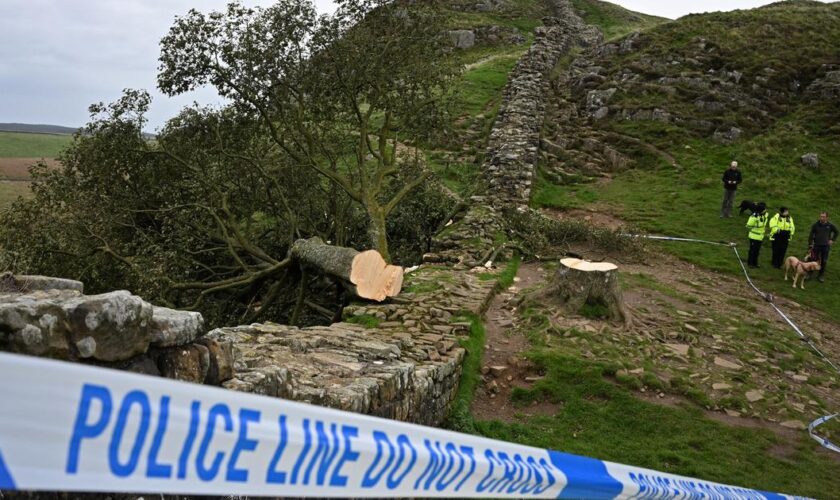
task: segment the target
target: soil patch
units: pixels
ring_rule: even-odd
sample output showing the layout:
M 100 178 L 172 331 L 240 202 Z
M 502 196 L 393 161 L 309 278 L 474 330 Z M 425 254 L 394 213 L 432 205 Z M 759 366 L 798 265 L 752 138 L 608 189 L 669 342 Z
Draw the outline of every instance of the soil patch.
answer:
M 44 161 L 50 168 L 56 168 L 60 167 L 60 162 L 53 158 L 0 158 L 0 180 L 16 180 L 23 181 L 30 180 L 29 168 L 40 161 Z

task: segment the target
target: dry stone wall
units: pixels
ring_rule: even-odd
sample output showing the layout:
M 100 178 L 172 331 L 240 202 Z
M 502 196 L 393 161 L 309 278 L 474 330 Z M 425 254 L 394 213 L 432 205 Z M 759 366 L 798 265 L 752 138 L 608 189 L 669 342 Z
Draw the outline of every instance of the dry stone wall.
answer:
M 543 19 L 545 26 L 536 28 L 534 43 L 512 72 L 505 90 L 498 116 L 490 135 L 484 172 L 489 184 L 488 192 L 497 206 L 513 206 L 526 209 L 530 198 L 533 176 L 539 156 L 539 140 L 546 109 L 546 96 L 550 90 L 548 75 L 560 58 L 580 43 L 597 43 L 599 35 L 588 28 L 566 2 L 558 2 L 558 17 Z
M 584 23 L 567 0 L 554 0 L 555 17 L 543 18 L 544 26 L 536 28 L 534 43 L 519 61 L 509 77 L 497 117 L 489 136 L 486 158 L 482 170 L 487 189 L 484 196 L 473 197 L 473 203 L 465 216 L 435 238 L 431 252 L 424 256 L 424 261 L 454 264 L 466 269 L 483 264 L 498 246 L 500 231 L 504 237 L 504 226 L 500 220 L 504 209 L 527 210 L 537 163 L 540 158 L 540 134 L 546 115 L 547 97 L 551 92 L 549 74 L 560 59 L 576 46 L 595 46 L 603 39 L 599 30 Z
M 235 377 L 222 385 L 226 388 L 307 402 L 339 409 L 429 425 L 438 425 L 444 418 L 458 388 L 464 352 L 458 341 L 469 335 L 470 322 L 458 316 L 465 313 L 481 314 L 493 295 L 495 280 L 480 280 L 477 273 L 425 265 L 406 277 L 405 287 L 398 303 L 351 305 L 344 310 L 345 321 L 325 327 L 298 328 L 286 325 L 259 324 L 214 330 L 207 336 L 223 345 L 233 344 Z

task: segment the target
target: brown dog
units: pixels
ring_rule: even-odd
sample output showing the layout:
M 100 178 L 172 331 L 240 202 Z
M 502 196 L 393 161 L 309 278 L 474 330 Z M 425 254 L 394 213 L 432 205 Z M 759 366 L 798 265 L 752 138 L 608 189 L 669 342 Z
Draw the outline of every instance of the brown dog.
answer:
M 821 267 L 819 262 L 809 262 L 803 261 L 794 256 L 790 256 L 786 259 L 784 268 L 785 270 L 785 275 L 784 279 L 787 280 L 789 271 L 794 269 L 793 288 L 796 288 L 797 279 L 799 280 L 801 289 L 804 289 L 804 281 L 807 273 L 814 271 L 819 271 Z

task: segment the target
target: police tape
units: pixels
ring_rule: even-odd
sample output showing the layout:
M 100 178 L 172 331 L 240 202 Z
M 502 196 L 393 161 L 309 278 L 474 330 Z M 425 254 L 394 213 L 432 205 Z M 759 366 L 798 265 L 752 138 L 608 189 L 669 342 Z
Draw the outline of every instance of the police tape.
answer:
M 817 346 L 786 313 L 773 302 L 773 296 L 759 289 L 752 280 L 737 249 L 737 244 L 729 242 L 717 242 L 697 239 L 677 237 L 633 234 L 622 234 L 621 236 L 632 238 L 638 238 L 663 241 L 671 241 L 700 243 L 730 247 L 733 251 L 747 282 L 754 291 L 767 301 L 777 313 L 812 350 L 840 375 L 840 368 L 820 350 Z M 840 453 L 840 447 L 823 437 L 818 435 L 814 432 L 815 428 L 833 419 L 840 417 L 840 413 L 819 418 L 810 423 L 808 427 L 808 432 L 811 437 L 822 446 L 832 451 Z
M 772 499 L 793 497 L 700 480 L 573 455 L 279 399 L 78 364 L 0 353 L 0 490 L 8 490 L 312 497 L 596 498 Z

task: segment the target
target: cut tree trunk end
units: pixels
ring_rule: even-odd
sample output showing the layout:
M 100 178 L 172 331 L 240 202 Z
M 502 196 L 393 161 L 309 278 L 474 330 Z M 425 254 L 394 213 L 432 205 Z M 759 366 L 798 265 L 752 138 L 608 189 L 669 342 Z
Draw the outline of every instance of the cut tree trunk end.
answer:
M 618 277 L 618 268 L 615 264 L 604 262 L 592 262 L 575 258 L 566 258 L 561 260 L 550 289 L 552 295 L 559 298 L 568 312 L 576 314 L 602 316 L 614 320 L 623 321 L 628 327 L 632 324 L 631 316 L 624 304 Z
M 318 237 L 296 241 L 290 251 L 291 257 L 300 262 L 304 267 L 316 270 L 340 281 L 350 293 L 360 298 L 381 302 L 400 293 L 403 279 L 403 267 L 388 265 L 378 251 L 372 250 L 359 252 L 351 248 L 333 246 L 325 243 Z

